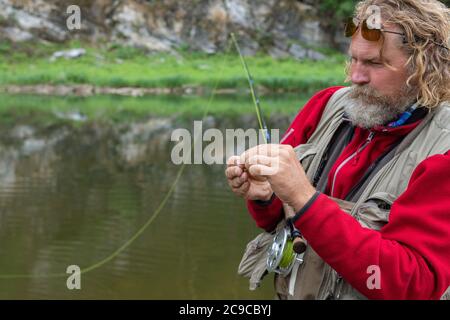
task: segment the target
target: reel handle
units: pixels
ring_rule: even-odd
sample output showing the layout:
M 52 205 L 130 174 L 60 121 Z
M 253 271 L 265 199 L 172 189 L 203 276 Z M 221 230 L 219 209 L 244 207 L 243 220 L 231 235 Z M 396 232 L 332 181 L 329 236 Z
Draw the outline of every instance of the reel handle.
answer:
M 305 252 L 307 245 L 306 241 L 302 236 L 298 236 L 293 239 L 293 250 L 298 254 Z M 283 203 L 283 207 L 286 219 L 295 215 L 295 211 L 292 207 L 285 203 Z
M 298 237 L 293 240 L 293 250 L 298 254 L 304 253 L 306 250 L 307 245 L 305 239 L 302 237 Z

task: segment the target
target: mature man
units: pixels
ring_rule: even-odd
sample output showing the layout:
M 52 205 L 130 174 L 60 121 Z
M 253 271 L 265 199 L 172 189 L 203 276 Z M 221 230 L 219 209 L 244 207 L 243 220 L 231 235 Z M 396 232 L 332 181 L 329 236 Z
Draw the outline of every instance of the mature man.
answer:
M 450 92 L 449 8 L 434 0 L 364 0 L 357 5 L 354 18 L 346 24 L 346 35 L 352 37 L 349 52 L 351 58 L 347 72 L 353 85 L 347 88 L 335 87 L 321 91 L 308 102 L 288 129 L 289 134 L 283 145 L 262 145 L 249 150 L 241 156 L 229 158 L 226 175 L 233 192 L 246 198 L 249 211 L 259 227 L 271 232 L 287 218 L 291 219 L 308 243 L 302 264 L 288 276 L 277 275 L 275 283 L 278 299 L 440 299 L 450 285 Z M 381 25 L 371 18 L 374 6 L 381 12 Z M 369 286 L 368 278 L 377 271 L 381 282 Z M 283 202 L 294 209 L 295 217 L 283 210 Z M 295 290 L 287 289 L 293 284 Z

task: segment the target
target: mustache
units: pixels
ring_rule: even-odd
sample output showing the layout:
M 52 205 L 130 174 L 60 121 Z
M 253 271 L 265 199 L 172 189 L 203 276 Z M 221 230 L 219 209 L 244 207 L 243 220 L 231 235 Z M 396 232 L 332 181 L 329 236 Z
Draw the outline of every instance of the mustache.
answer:
M 417 99 L 415 92 L 414 87 L 410 87 L 406 85 L 399 90 L 395 96 L 390 96 L 384 95 L 369 85 L 352 85 L 352 89 L 350 94 L 350 98 L 368 104 L 376 104 L 382 106 L 388 107 L 397 106 L 400 104 L 404 104 L 409 103 Z
M 383 104 L 381 105 L 391 104 L 393 99 L 387 96 L 380 94 L 377 90 L 373 88 L 368 85 L 353 85 L 352 90 L 350 94 L 350 98 L 362 100 L 364 102 L 370 104 Z

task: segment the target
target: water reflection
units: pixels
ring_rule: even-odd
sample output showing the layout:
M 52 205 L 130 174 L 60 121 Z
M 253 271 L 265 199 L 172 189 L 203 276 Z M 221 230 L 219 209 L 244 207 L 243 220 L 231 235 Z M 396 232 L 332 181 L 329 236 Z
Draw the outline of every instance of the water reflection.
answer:
M 209 166 L 199 165 L 187 166 L 169 201 L 158 217 L 134 243 L 113 259 L 99 268 L 82 276 L 82 290 L 69 291 L 66 287 L 66 278 L 49 278 L 44 275 L 65 273 L 67 266 L 75 264 L 85 268 L 107 257 L 134 235 L 153 214 L 172 185 L 180 167 L 170 163 L 170 135 L 173 124 L 167 119 L 152 118 L 135 124 L 110 125 L 90 123 L 77 127 L 63 125 L 42 129 L 22 124 L 3 130 L 0 147 L 0 274 L 30 274 L 43 276 L 14 279 L 0 279 L 0 299 L 28 298 L 145 299 L 204 299 L 273 298 L 270 280 L 257 292 L 249 292 L 247 280 L 235 275 L 245 244 L 259 232 L 246 213 L 244 203 L 230 194 L 223 175 L 224 165 Z

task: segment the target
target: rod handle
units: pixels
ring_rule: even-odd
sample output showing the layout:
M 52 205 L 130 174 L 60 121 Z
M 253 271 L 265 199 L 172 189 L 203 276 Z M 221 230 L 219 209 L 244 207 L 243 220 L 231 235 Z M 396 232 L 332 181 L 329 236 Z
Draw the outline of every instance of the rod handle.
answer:
M 307 245 L 306 240 L 301 236 L 299 237 L 295 237 L 293 240 L 293 250 L 298 254 L 305 252 Z M 292 207 L 285 203 L 283 203 L 284 212 L 285 214 L 285 218 L 291 217 L 295 215 L 295 211 Z

